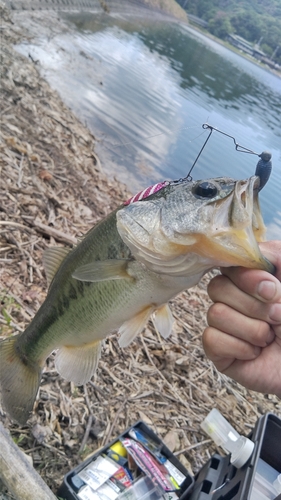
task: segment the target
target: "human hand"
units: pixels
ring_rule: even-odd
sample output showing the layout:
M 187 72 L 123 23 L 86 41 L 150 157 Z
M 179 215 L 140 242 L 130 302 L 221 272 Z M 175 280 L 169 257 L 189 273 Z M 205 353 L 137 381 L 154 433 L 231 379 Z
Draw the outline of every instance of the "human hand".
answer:
M 271 393 L 281 397 L 281 255 L 281 241 L 271 241 L 260 244 L 261 251 L 276 267 L 276 273 L 275 277 L 264 271 L 241 268 L 243 267 L 221 268 L 222 276 L 217 276 L 211 280 L 208 289 L 209 296 L 214 302 L 207 314 L 208 325 L 203 334 L 203 344 L 206 354 L 213 362 L 219 371 L 234 379 L 249 389 L 265 393 Z

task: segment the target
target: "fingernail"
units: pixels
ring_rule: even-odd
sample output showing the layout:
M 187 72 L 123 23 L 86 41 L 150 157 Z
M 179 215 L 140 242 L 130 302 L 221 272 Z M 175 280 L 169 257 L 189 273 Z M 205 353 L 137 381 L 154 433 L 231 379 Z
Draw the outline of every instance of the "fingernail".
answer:
M 253 357 L 254 359 L 259 356 L 261 352 L 261 348 L 257 346 L 256 345 L 253 349 Z
M 272 304 L 269 311 L 269 318 L 273 321 L 280 322 L 281 324 L 281 303 L 275 303 L 277 304 Z
M 260 282 L 258 286 L 257 291 L 259 295 L 262 299 L 269 300 L 273 299 L 276 293 L 276 285 L 275 283 L 271 281 L 266 280 L 261 282 Z

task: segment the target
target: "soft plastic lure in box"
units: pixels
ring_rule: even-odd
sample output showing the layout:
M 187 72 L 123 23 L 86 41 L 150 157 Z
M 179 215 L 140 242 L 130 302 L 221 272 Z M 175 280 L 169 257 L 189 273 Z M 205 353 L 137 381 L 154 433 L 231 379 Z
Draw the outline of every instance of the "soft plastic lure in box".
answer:
M 129 432 L 129 436 L 135 440 L 143 445 L 157 460 L 159 462 L 162 464 L 166 463 L 167 458 L 162 454 L 160 450 L 162 445 L 157 444 L 155 441 L 142 431 L 140 429 L 136 428 L 132 428 Z
M 175 491 L 180 489 L 179 485 L 175 481 L 163 464 L 161 464 L 139 443 L 133 440 L 134 439 L 125 438 L 121 440 L 128 452 L 133 458 L 138 466 L 153 482 L 157 486 L 158 486 L 165 492 Z

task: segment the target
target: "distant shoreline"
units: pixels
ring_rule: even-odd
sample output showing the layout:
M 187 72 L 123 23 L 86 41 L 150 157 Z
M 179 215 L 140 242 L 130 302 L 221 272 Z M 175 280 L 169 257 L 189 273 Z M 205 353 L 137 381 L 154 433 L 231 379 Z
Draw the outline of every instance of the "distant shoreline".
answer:
M 249 56 L 245 53 L 241 51 L 229 43 L 213 35 L 209 32 L 195 25 L 189 21 L 187 25 L 186 25 L 191 32 L 194 31 L 199 33 L 206 37 L 230 50 L 250 62 L 281 79 L 281 68 L 280 71 L 271 69 L 270 67 L 260 62 L 256 59 Z

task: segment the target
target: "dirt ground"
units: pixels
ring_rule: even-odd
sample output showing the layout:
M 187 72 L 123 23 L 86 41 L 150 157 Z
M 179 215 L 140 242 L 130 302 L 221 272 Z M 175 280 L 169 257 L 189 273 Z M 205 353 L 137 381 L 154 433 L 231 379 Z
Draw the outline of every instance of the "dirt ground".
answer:
M 129 426 L 141 418 L 165 441 L 191 473 L 195 474 L 216 449 L 200 428 L 200 423 L 213 407 L 218 408 L 240 432 L 248 434 L 261 414 L 268 412 L 281 413 L 281 403 L 277 397 L 251 392 L 218 373 L 205 356 L 201 344 L 201 335 L 206 323 L 206 313 L 209 303 L 205 278 L 200 285 L 184 293 L 171 303 L 176 323 L 173 335 L 166 341 L 160 340 L 150 324 L 131 346 L 122 350 L 118 346 L 117 335 L 111 335 L 106 341 L 98 371 L 93 380 L 83 387 L 77 387 L 60 378 L 54 368 L 52 355 L 47 362 L 32 417 L 23 428 L 11 422 L 4 411 L 0 411 L 0 418 L 20 448 L 32 458 L 34 466 L 55 493 L 65 474 L 90 454 L 125 430 Z M 77 238 L 129 196 L 127 189 L 113 178 L 106 178 L 95 152 L 95 138 L 77 119 L 45 81 L 40 76 L 35 62 L 20 55 L 12 49 L 14 44 L 32 36 L 12 20 L 13 16 L 2 5 L 1 46 L 2 71 L 0 153 L 1 178 L 0 217 L 0 290 L 1 297 L 0 338 L 23 331 L 43 301 L 46 294 L 46 280 L 42 262 L 42 252 L 49 246 L 60 245 L 67 246 L 75 244 Z

